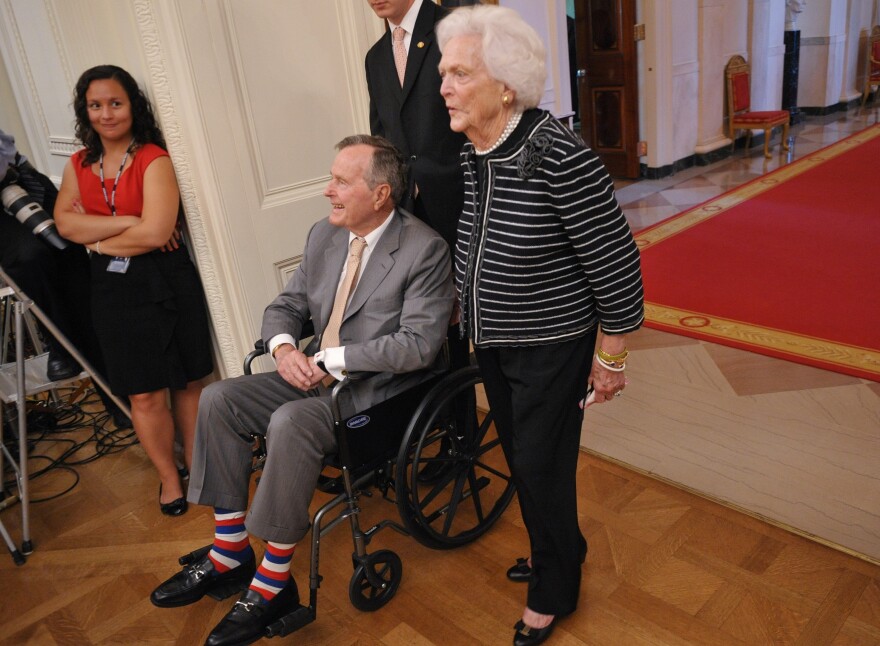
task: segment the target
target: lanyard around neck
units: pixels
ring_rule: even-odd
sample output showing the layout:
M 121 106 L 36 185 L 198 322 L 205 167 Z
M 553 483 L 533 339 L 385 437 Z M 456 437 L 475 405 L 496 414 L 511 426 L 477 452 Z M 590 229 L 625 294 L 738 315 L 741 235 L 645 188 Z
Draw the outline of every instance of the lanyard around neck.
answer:
M 101 187 L 105 201 L 110 211 L 112 216 L 116 216 L 115 200 L 118 183 L 129 155 L 134 144 L 133 139 L 126 151 L 116 175 L 110 196 L 109 196 L 106 188 L 103 163 L 103 150 L 99 158 L 99 167 Z

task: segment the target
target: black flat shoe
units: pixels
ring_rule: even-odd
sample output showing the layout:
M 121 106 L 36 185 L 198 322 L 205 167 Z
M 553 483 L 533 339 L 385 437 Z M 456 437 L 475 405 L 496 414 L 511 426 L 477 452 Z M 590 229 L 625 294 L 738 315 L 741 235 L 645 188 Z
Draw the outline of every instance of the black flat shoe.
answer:
M 118 430 L 124 430 L 134 428 L 130 419 L 121 409 L 116 408 L 110 412 L 114 424 Z
M 160 510 L 162 514 L 170 516 L 179 516 L 185 513 L 188 509 L 188 504 L 184 496 L 167 503 L 161 503 L 161 497 L 162 487 L 160 483 L 159 495 L 160 497 Z
M 150 595 L 151 602 L 158 607 L 178 607 L 193 603 L 206 595 L 218 600 L 226 598 L 241 591 L 249 585 L 256 571 L 256 565 L 254 557 L 237 567 L 224 573 L 215 574 L 215 569 L 208 556 L 212 546 L 208 545 L 181 558 L 180 563 L 184 566 L 182 570 L 158 586 Z
M 247 588 L 229 612 L 212 631 L 205 643 L 206 646 L 246 646 L 266 636 L 266 628 L 278 619 L 295 611 L 299 606 L 299 596 L 295 582 L 292 576 L 287 585 L 270 602 L 265 602 L 260 594 Z
M 515 631 L 513 642 L 513 646 L 535 646 L 542 643 L 548 639 L 556 624 L 557 618 L 555 617 L 546 627 L 538 629 L 528 626 L 521 620 L 515 625 Z

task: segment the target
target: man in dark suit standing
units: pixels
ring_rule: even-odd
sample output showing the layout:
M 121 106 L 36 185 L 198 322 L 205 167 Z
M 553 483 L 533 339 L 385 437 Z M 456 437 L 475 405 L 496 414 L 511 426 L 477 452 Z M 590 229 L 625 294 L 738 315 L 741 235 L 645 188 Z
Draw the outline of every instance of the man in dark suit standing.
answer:
M 387 137 L 404 154 L 410 168 L 409 189 L 402 205 L 439 232 L 453 250 L 463 199 L 463 183 L 459 154 L 466 140 L 462 134 L 451 132 L 448 112 L 440 92 L 440 77 L 438 71 L 440 52 L 435 39 L 434 25 L 450 12 L 429 0 L 368 0 L 376 15 L 387 20 L 389 29 L 368 52 L 365 59 L 366 77 L 370 99 L 370 121 L 372 134 Z M 396 63 L 394 35 L 397 28 L 402 28 L 402 46 L 405 53 L 405 72 L 401 83 Z
M 430 0 L 368 0 L 376 15 L 388 21 L 388 30 L 368 52 L 365 59 L 366 77 L 370 99 L 370 121 L 372 134 L 387 137 L 405 155 L 409 168 L 408 190 L 402 205 L 438 232 L 454 253 L 458 224 L 463 204 L 463 178 L 459 155 L 466 140 L 463 134 L 451 131 L 449 114 L 440 93 L 441 79 L 438 70 L 441 54 L 435 38 L 434 26 L 450 12 Z M 457 324 L 448 328 L 450 360 L 453 368 L 470 365 L 469 341 L 460 338 Z M 459 415 L 467 415 L 472 403 L 459 411 Z M 395 32 L 399 42 L 395 44 Z
M 301 262 L 282 293 L 265 309 L 261 336 L 275 360 L 278 370 L 214 382 L 204 389 L 200 400 L 188 497 L 191 502 L 214 507 L 214 543 L 194 553 L 185 568 L 155 589 L 150 600 L 159 607 L 176 607 L 191 604 L 207 594 L 220 599 L 245 588 L 241 598 L 208 637 L 207 646 L 228 646 L 255 642 L 274 620 L 297 609 L 299 596 L 288 570 L 295 545 L 306 535 L 310 525 L 309 505 L 322 467 L 322 457 L 337 451 L 330 397 L 331 377 L 342 379 L 346 372 L 376 372 L 372 378 L 354 382 L 340 395 L 340 409 L 345 418 L 385 400 L 430 377 L 442 367 L 436 362 L 454 301 L 449 252 L 440 235 L 396 205 L 405 188 L 405 169 L 401 155 L 386 139 L 357 134 L 340 142 L 325 194 L 330 202 L 330 216 L 312 227 Z M 253 441 L 250 432 L 266 437 L 267 457 L 259 485 L 247 513 Z M 303 353 L 298 348 L 305 323 L 311 319 L 318 333 Z M 262 563 L 257 566 L 248 533 L 268 541 Z

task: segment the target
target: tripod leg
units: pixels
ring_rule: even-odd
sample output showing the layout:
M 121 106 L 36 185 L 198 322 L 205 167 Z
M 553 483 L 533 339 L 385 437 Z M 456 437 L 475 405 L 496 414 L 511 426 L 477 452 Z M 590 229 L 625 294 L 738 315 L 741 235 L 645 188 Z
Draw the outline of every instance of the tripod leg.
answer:
M 25 558 L 15 545 L 1 520 L 0 522 L 0 532 L 10 552 L 15 564 L 19 566 L 23 565 L 25 562 Z
M 28 463 L 26 394 L 25 361 L 21 359 L 24 355 L 24 315 L 27 304 L 17 300 L 14 306 L 15 320 L 17 370 L 16 374 L 18 388 L 17 407 L 19 438 L 19 473 L 18 471 L 20 499 L 22 507 L 22 518 L 23 550 L 27 553 L 32 552 L 32 544 L 30 539 L 29 516 L 29 486 Z

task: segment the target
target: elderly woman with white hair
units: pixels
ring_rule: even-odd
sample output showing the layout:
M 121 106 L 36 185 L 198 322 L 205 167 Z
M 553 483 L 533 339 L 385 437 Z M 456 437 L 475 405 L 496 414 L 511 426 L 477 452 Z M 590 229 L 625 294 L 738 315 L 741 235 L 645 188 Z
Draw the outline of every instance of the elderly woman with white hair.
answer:
M 576 474 L 584 405 L 610 401 L 625 389 L 626 335 L 640 328 L 644 315 L 639 253 L 613 192 L 613 184 L 601 162 L 582 140 L 538 105 L 546 80 L 545 51 L 538 34 L 512 9 L 486 5 L 457 9 L 436 27 L 442 56 L 439 68 L 452 130 L 465 133 L 468 139 L 460 155 L 466 184 L 455 257 L 455 271 L 461 306 L 460 325 L 473 343 L 497 429 L 514 479 L 531 552 L 507 571 L 509 579 L 528 582 L 527 604 L 513 638 L 514 646 L 529 646 L 546 641 L 558 619 L 576 610 L 587 543 L 578 526 Z

